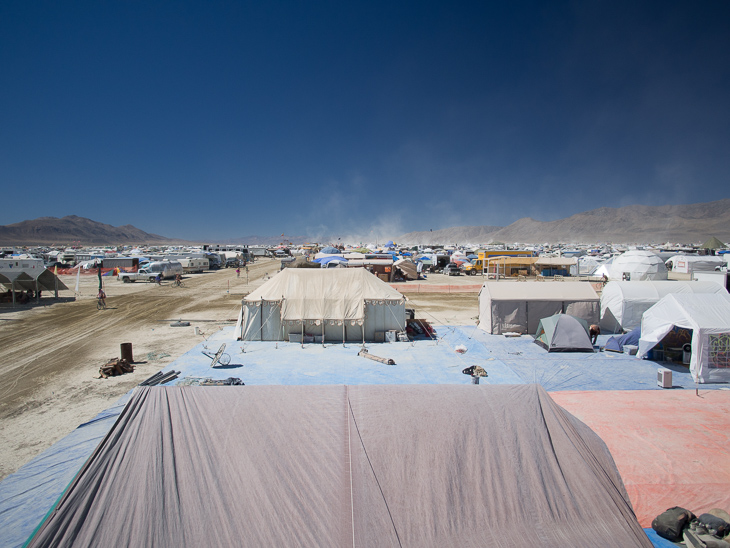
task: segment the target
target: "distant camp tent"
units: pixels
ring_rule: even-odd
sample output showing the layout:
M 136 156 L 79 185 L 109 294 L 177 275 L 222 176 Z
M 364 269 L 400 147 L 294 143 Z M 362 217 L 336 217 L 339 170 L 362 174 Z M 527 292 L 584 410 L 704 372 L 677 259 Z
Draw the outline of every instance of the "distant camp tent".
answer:
M 557 314 L 540 320 L 535 337 L 535 342 L 550 352 L 593 352 L 593 346 L 590 339 L 588 324 L 583 320 L 567 314 Z
M 644 313 L 641 324 L 641 337 L 639 343 L 638 356 L 643 357 L 676 327 L 692 330 L 690 371 L 696 383 L 730 382 L 730 295 L 726 292 L 722 294 L 668 294 Z
M 623 330 L 631 330 L 640 325 L 643 313 L 656 303 L 664 296 L 671 293 L 728 293 L 723 287 L 716 282 L 696 281 L 632 281 L 628 282 L 614 281 L 608 283 L 603 289 L 600 300 L 600 327 L 604 333 L 617 333 Z
M 631 250 L 614 259 L 609 268 L 609 272 L 608 276 L 610 280 L 640 281 L 646 280 L 666 280 L 668 276 L 668 272 L 663 260 L 656 254 L 650 251 L 638 250 Z
M 717 238 L 713 236 L 710 238 L 700 246 L 700 249 L 706 249 L 710 250 L 725 249 L 727 246 Z
M 722 256 L 704 255 L 674 255 L 668 259 L 665 263 L 668 267 L 671 263 L 671 271 L 692 274 L 696 271 L 714 271 L 716 267 L 727 264 Z
M 285 341 L 310 335 L 316 341 L 376 341 L 376 333 L 394 330 L 400 332 L 405 331 L 405 299 L 403 295 L 363 268 L 305 269 L 293 269 L 287 268 L 244 298 L 235 331 L 238 340 L 258 340 Z
M 618 336 L 613 336 L 609 338 L 605 345 L 604 350 L 618 352 L 623 352 L 625 345 L 631 345 L 638 346 L 641 333 L 641 327 L 639 326 L 628 333 Z
M 580 318 L 590 324 L 598 322 L 600 305 L 599 299 L 591 284 L 584 282 L 563 282 L 557 283 L 533 282 L 486 281 L 479 292 L 479 328 L 491 334 L 502 334 L 508 332 L 515 332 L 535 334 L 541 319 L 557 313 L 569 314 Z

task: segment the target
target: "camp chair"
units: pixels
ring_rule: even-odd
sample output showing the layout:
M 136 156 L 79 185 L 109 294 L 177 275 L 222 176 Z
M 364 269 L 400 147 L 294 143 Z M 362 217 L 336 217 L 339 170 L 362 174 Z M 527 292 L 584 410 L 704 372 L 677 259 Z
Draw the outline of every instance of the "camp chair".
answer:
M 225 353 L 226 345 L 227 344 L 223 343 L 215 354 L 212 354 L 205 346 L 205 350 L 202 351 L 202 354 L 212 359 L 210 367 L 215 367 L 219 363 L 224 366 L 229 364 L 231 359 L 229 354 Z

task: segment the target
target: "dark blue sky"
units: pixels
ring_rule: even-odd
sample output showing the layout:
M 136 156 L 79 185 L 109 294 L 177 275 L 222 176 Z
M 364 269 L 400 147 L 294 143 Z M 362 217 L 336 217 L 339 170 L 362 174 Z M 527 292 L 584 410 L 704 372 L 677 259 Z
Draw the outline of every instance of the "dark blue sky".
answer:
M 50 2 L 21 0 L 0 2 L 0 185 L 4 199 L 0 225 L 38 217 L 74 214 L 115 225 L 130 223 L 149 232 L 189 239 L 233 238 L 252 234 L 323 235 L 396 237 L 405 232 L 461 225 L 506 225 L 524 216 L 548 221 L 602 206 L 697 203 L 730 197 L 730 3 L 726 1 L 486 2 L 183 2 Z

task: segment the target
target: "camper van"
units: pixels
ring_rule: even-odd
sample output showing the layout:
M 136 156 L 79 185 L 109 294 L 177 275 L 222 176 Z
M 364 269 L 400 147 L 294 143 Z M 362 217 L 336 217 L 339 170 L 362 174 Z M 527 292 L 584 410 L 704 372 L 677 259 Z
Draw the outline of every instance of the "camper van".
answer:
M 183 273 L 198 273 L 208 269 L 209 265 L 209 262 L 207 258 L 182 258 L 177 261 L 182 265 Z

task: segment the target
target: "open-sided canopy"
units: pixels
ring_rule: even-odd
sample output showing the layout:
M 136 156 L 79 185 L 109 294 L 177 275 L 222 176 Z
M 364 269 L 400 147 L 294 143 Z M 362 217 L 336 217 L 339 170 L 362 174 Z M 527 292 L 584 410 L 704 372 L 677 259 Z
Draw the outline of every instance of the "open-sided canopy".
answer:
M 622 330 L 630 330 L 640 326 L 643 313 L 667 294 L 703 293 L 718 294 L 727 292 L 722 286 L 714 282 L 688 281 L 664 281 L 610 281 L 603 289 L 600 300 L 601 310 L 601 329 L 606 332 L 618 332 Z
M 592 430 L 561 408 L 537 385 L 472 386 L 374 385 L 346 386 L 137 387 L 120 418 L 84 466 L 28 545 L 33 546 L 153 546 L 158 547 L 217 546 L 440 547 L 445 546 L 652 547 L 634 514 L 620 475 L 606 446 Z
M 730 382 L 730 295 L 726 292 L 718 294 L 668 294 L 645 312 L 642 319 L 638 355 L 643 357 L 675 327 L 692 329 L 690 370 L 695 381 L 700 383 L 715 382 Z

